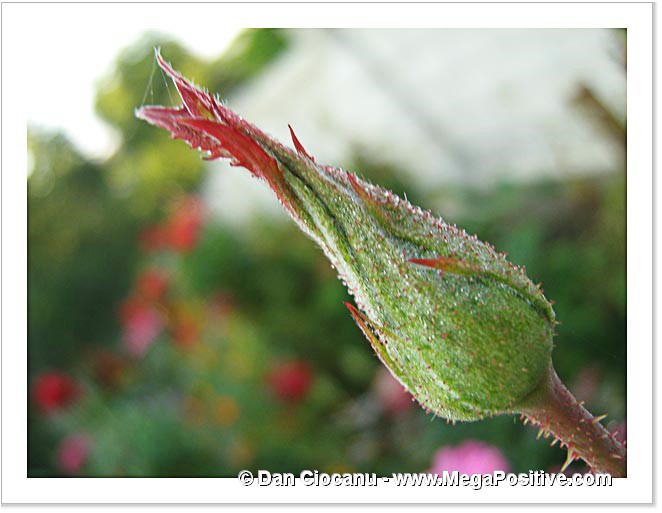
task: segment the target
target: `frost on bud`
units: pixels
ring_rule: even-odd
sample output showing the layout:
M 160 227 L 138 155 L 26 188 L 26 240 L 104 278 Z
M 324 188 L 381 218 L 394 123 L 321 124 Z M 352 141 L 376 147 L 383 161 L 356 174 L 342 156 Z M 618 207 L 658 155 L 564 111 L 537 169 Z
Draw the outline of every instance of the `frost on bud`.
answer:
M 285 147 L 222 105 L 215 97 L 189 83 L 157 55 L 158 63 L 173 80 L 184 104 L 177 108 L 146 106 L 137 110 L 137 116 L 169 131 L 175 137 L 206 153 L 207 159 L 226 158 L 234 165 L 245 167 L 255 176 L 267 182 L 293 219 L 324 251 L 354 297 L 358 306 L 346 305 L 383 363 L 424 407 L 445 418 L 455 420 L 475 420 L 491 415 L 518 411 L 518 406 L 547 377 L 551 359 L 554 313 L 549 302 L 522 269 L 511 264 L 495 249 L 405 200 L 342 169 L 317 164 L 291 132 L 295 151 Z

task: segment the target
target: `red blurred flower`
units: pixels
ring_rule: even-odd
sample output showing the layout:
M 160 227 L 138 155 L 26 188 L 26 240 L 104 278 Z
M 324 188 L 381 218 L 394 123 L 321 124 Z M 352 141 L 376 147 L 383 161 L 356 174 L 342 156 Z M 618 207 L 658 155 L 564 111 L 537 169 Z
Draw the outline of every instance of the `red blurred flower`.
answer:
M 197 198 L 190 196 L 181 199 L 167 223 L 168 244 L 171 249 L 184 252 L 193 248 L 198 240 L 199 233 L 203 223 L 203 203 Z
M 78 473 L 85 463 L 90 453 L 92 446 L 91 441 L 87 435 L 83 434 L 76 434 L 69 436 L 62 441 L 59 446 L 57 452 L 57 467 L 63 472 L 70 475 L 74 475 Z
M 501 471 L 508 472 L 510 468 L 509 463 L 498 448 L 480 441 L 466 440 L 456 447 L 450 446 L 446 446 L 437 451 L 433 459 L 432 467 L 428 473 L 442 474 L 444 470 L 451 472 L 456 470 L 460 473 L 469 475 L 491 473 L 501 470 Z
M 154 251 L 166 249 L 178 252 L 185 252 L 191 250 L 197 242 L 204 219 L 204 207 L 202 201 L 194 196 L 183 196 L 177 200 L 169 217 L 164 223 L 146 228 L 139 236 L 139 242 L 142 249 L 146 251 Z
M 309 365 L 303 361 L 292 361 L 279 364 L 271 370 L 267 376 L 267 382 L 272 393 L 280 400 L 292 403 L 298 402 L 305 398 L 312 384 L 313 378 L 313 373 Z
M 150 268 L 143 271 L 136 279 L 136 289 L 138 294 L 145 299 L 153 301 L 159 300 L 165 293 L 167 291 L 169 279 L 168 274 L 163 270 L 156 268 Z
M 377 397 L 378 401 L 385 413 L 390 414 L 398 414 L 406 411 L 412 408 L 413 404 L 411 395 L 393 375 L 385 367 L 380 366 L 375 376 L 373 383 L 373 390 Z
M 33 387 L 33 399 L 37 406 L 44 412 L 49 413 L 60 409 L 72 403 L 79 396 L 79 388 L 73 379 L 68 375 L 61 372 L 54 371 L 41 374 L 34 380 Z
M 123 328 L 123 341 L 128 353 L 134 356 L 143 356 L 151 344 L 161 331 L 163 326 L 163 321 L 159 311 L 140 298 L 133 297 L 126 301 L 122 306 L 120 315 Z

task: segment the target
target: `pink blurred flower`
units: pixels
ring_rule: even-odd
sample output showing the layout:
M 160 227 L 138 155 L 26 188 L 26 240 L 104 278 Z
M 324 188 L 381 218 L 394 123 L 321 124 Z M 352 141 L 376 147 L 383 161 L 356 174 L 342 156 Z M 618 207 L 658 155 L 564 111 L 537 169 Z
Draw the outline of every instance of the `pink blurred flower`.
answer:
M 303 361 L 297 360 L 279 364 L 271 370 L 267 377 L 267 382 L 272 393 L 279 399 L 288 402 L 295 403 L 305 398 L 311 386 L 313 379 L 313 374 L 309 365 Z
M 58 468 L 64 473 L 71 475 L 77 474 L 84 465 L 91 450 L 92 444 L 88 436 L 84 434 L 75 434 L 67 437 L 61 442 L 58 448 L 56 460 Z
M 79 394 L 79 388 L 73 379 L 68 375 L 62 372 L 54 371 L 41 374 L 33 381 L 33 399 L 36 404 L 43 412 L 48 413 L 58 410 L 70 404 L 76 399 Z
M 432 467 L 429 471 L 429 473 L 441 474 L 444 470 L 451 472 L 456 470 L 464 474 L 479 474 L 492 473 L 499 470 L 508 472 L 510 467 L 508 462 L 499 449 L 483 442 L 470 440 L 466 440 L 457 446 L 446 446 L 437 451 L 433 459 Z
M 411 394 L 401 385 L 385 367 L 380 366 L 375 376 L 373 383 L 373 389 L 378 401 L 385 413 L 390 414 L 398 414 L 409 410 L 413 406 Z
M 153 341 L 159 334 L 163 326 L 163 321 L 161 316 L 157 310 L 139 298 L 131 298 L 122 305 L 121 314 L 121 319 L 123 327 L 123 341 L 128 353 L 134 356 L 143 356 Z

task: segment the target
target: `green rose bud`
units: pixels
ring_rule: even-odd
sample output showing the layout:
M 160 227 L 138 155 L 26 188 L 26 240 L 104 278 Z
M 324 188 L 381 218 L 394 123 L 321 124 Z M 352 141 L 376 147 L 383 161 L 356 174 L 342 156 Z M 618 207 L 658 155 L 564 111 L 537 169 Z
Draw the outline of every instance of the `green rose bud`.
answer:
M 511 264 L 488 244 L 386 190 L 369 183 L 342 169 L 317 164 L 291 132 L 296 151 L 286 148 L 245 121 L 172 70 L 159 56 L 159 63 L 173 79 L 185 105 L 179 108 L 142 107 L 136 115 L 169 131 L 209 154 L 210 158 L 226 157 L 267 182 L 295 221 L 322 248 L 356 300 L 359 309 L 346 305 L 383 363 L 426 409 L 450 420 L 474 420 L 501 413 L 517 411 L 518 402 L 530 394 L 546 373 L 551 359 L 554 312 L 540 289 L 527 278 L 524 270 Z
M 425 408 L 446 419 L 470 421 L 502 413 L 522 413 L 526 419 L 541 427 L 541 434 L 553 433 L 569 451 L 567 463 L 580 456 L 596 469 L 619 475 L 625 475 L 625 449 L 576 401 L 558 379 L 551 364 L 552 340 L 555 322 L 554 311 L 540 289 L 529 280 L 524 269 L 513 265 L 490 245 L 384 189 L 339 168 L 317 164 L 291 132 L 295 150 L 287 148 L 229 110 L 214 97 L 182 78 L 157 54 L 158 63 L 173 80 L 184 103 L 179 109 L 145 105 L 136 112 L 137 116 L 163 128 L 206 154 L 207 159 L 228 158 L 231 164 L 244 167 L 271 187 L 290 216 L 323 250 L 356 300 L 357 308 L 347 303 L 348 309 L 383 363 Z

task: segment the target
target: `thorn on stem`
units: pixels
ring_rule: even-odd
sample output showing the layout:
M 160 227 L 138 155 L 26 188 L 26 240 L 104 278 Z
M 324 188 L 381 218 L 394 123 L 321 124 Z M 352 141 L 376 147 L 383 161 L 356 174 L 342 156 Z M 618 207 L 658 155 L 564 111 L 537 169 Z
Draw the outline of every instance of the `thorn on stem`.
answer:
M 574 452 L 570 451 L 569 451 L 566 459 L 560 470 L 561 473 L 564 473 L 569 466 L 574 460 L 575 459 Z
M 607 414 L 603 414 L 594 418 L 591 422 L 593 424 L 599 423 L 600 422 L 608 416 Z

